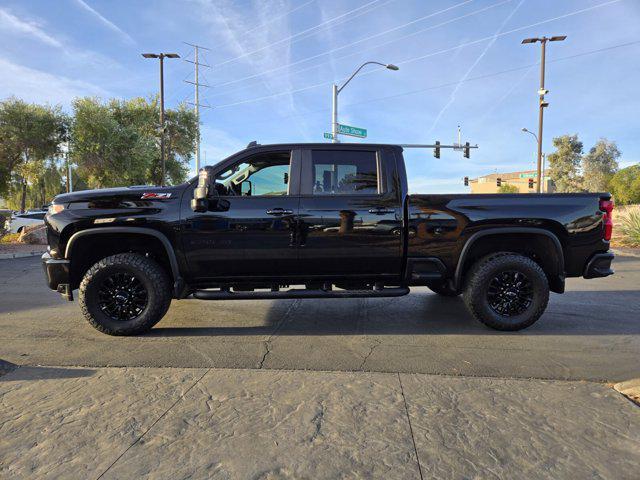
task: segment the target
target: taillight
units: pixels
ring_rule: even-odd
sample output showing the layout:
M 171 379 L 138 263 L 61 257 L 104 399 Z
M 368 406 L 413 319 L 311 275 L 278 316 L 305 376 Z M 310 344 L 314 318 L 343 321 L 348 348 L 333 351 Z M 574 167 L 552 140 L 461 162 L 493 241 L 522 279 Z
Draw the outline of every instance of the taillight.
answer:
M 613 227 L 612 214 L 614 206 L 614 200 L 603 200 L 601 199 L 599 203 L 599 209 L 603 212 L 604 232 L 604 240 L 608 241 L 611 239 Z

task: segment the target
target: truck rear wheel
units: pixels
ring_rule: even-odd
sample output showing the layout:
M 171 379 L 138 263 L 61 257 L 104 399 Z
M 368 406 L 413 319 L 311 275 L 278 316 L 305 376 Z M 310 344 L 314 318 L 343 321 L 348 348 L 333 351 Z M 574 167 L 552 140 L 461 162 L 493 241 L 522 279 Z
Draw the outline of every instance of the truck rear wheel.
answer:
M 548 304 L 549 290 L 547 278 L 541 267 L 530 258 L 521 255 L 504 252 L 487 256 L 478 261 L 467 274 L 463 297 L 468 309 L 477 320 L 494 329 L 506 331 L 514 331 L 524 329 L 535 323 L 545 310 Z
M 107 257 L 94 264 L 86 273 L 79 288 L 79 303 L 84 316 L 93 327 L 102 332 L 111 335 L 134 335 L 144 333 L 153 327 L 165 315 L 171 301 L 171 290 L 169 280 L 164 270 L 152 259 L 136 253 L 125 253 Z

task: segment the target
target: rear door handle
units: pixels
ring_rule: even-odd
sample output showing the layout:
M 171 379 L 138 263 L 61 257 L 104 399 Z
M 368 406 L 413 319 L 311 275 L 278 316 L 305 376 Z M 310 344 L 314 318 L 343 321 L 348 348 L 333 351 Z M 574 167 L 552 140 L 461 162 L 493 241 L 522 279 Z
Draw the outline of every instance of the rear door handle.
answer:
M 280 208 L 275 208 L 265 211 L 269 215 L 279 216 L 284 215 L 289 215 L 293 214 L 293 210 L 286 209 Z
M 379 215 L 394 213 L 394 210 L 390 209 L 387 209 L 379 207 L 377 208 L 375 208 L 369 209 L 369 213 Z

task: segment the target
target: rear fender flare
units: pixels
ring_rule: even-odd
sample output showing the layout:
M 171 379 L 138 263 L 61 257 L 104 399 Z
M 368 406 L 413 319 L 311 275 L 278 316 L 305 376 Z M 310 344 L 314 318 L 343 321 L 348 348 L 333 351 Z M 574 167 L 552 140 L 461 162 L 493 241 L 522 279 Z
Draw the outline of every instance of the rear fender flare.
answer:
M 461 288 L 462 284 L 463 268 L 466 258 L 473 244 L 480 238 L 491 235 L 518 234 L 524 234 L 543 235 L 551 239 L 555 247 L 559 262 L 558 268 L 560 276 L 564 276 L 564 254 L 561 243 L 555 234 L 547 230 L 539 228 L 519 227 L 506 227 L 502 228 L 493 228 L 477 232 L 471 235 L 463 247 L 455 270 L 454 283 L 456 288 Z

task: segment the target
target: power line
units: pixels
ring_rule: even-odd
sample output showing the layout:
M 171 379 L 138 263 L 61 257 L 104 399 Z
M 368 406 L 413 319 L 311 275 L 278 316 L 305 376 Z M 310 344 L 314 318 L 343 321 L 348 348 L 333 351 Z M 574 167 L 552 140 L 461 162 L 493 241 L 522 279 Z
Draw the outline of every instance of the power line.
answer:
M 367 7 L 380 2 L 382 0 L 373 0 L 361 6 L 325 21 L 313 27 L 304 30 L 288 37 L 277 41 L 250 52 L 243 53 L 243 54 L 219 63 L 213 66 L 215 67 L 219 67 L 240 59 L 260 52 L 282 43 L 286 42 L 317 29 L 333 22 L 341 18 L 343 18 Z M 384 3 L 390 3 L 388 1 Z
M 250 33 L 281 18 L 288 16 L 294 12 L 303 8 L 310 4 L 315 2 L 317 0 L 310 0 L 288 11 L 283 14 L 273 17 L 262 23 L 257 25 L 254 27 L 244 32 L 245 35 Z
M 576 15 L 602 7 L 617 3 L 622 0 L 610 0 L 610 1 L 548 19 L 500 33 L 496 35 L 492 35 L 468 42 L 463 43 L 459 45 L 416 57 L 397 62 L 396 65 L 401 65 L 410 63 L 453 51 L 464 47 L 473 45 L 528 29 L 529 28 Z M 275 97 L 297 93 L 333 83 L 332 81 L 328 81 L 292 90 L 235 102 L 218 106 L 215 108 L 225 108 L 264 100 Z M 372 74 L 385 68 L 374 68 L 361 74 L 361 76 Z
M 343 107 L 355 106 L 387 100 L 394 99 L 400 97 L 407 96 L 457 85 L 461 81 L 457 80 L 427 87 L 385 96 L 372 98 L 365 100 L 344 104 Z M 640 44 L 640 39 L 633 41 L 601 48 L 580 53 L 548 60 L 547 63 L 555 63 L 612 50 Z M 468 77 L 463 83 L 482 80 L 506 74 L 529 69 L 539 65 L 539 60 L 538 62 L 502 70 L 472 77 Z M 279 116 L 279 118 L 285 118 L 303 116 L 314 114 L 324 113 L 330 110 L 330 108 L 322 108 L 299 114 L 295 114 Z M 251 122 L 251 124 L 260 123 L 273 123 L 273 118 L 258 122 Z M 248 123 L 243 120 L 243 124 Z
M 502 0 L 502 1 L 474 11 L 422 29 L 407 34 L 374 46 L 361 49 L 356 52 L 334 58 L 333 60 L 339 60 L 361 54 L 362 52 L 372 50 L 407 38 L 455 22 L 468 17 L 473 16 L 493 8 L 509 3 L 514 0 Z M 382 34 L 377 34 L 357 41 L 298 61 L 282 66 L 239 79 L 221 83 L 214 85 L 215 88 L 237 83 L 245 80 L 254 78 L 302 63 L 315 58 L 333 53 L 370 39 Z M 296 71 L 291 73 L 292 75 L 300 73 L 316 68 L 327 61 L 322 62 Z M 249 86 L 245 86 L 214 95 L 214 97 L 230 94 L 247 88 Z M 442 11 L 431 14 L 430 16 L 434 16 L 438 14 L 462 4 L 459 4 Z M 395 28 L 398 29 L 409 24 L 405 24 Z

